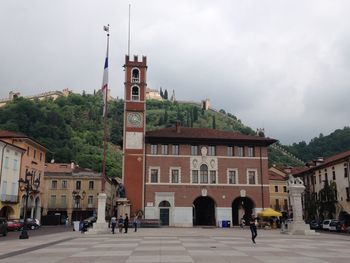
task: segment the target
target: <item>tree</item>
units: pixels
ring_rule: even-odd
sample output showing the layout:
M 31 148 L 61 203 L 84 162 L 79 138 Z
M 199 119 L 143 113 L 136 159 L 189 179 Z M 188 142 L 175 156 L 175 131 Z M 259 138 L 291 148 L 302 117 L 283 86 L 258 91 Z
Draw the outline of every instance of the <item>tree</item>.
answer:
M 161 98 L 164 98 L 164 94 L 161 86 L 160 89 L 160 94 Z
M 168 92 L 166 88 L 164 92 L 164 97 L 162 97 L 166 100 L 168 100 Z
M 214 114 L 212 117 L 212 128 L 215 129 L 216 129 L 216 119 Z

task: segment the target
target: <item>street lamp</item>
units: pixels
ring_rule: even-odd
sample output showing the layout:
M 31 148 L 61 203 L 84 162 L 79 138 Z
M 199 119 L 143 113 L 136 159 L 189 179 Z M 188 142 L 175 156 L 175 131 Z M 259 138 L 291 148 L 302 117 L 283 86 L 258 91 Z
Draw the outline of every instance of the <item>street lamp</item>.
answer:
M 86 193 L 84 190 L 80 195 L 80 192 L 78 191 L 73 190 L 72 192 L 72 196 L 74 201 L 74 205 L 73 209 L 79 209 L 80 207 L 80 200 L 83 200 L 85 198 L 86 194 Z
M 29 238 L 27 230 L 27 215 L 28 199 L 30 194 L 37 192 L 40 185 L 40 179 L 38 178 L 34 180 L 35 173 L 34 175 L 33 171 L 29 172 L 30 171 L 26 170 L 25 179 L 21 178 L 20 177 L 19 184 L 19 188 L 21 192 L 25 192 L 25 198 L 24 219 L 24 225 L 22 229 L 21 234 L 19 237 L 21 239 L 27 239 Z

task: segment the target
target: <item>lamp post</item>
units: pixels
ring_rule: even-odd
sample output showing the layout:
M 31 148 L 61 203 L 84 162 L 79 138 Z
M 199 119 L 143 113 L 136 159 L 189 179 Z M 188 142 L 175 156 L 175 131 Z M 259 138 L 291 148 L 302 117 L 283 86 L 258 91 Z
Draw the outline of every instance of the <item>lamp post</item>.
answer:
M 30 194 L 37 192 L 40 185 L 40 179 L 38 178 L 34 179 L 35 174 L 32 172 L 34 171 L 30 172 L 26 169 L 25 179 L 21 178 L 18 182 L 19 182 L 19 188 L 21 192 L 25 192 L 25 198 L 24 219 L 24 225 L 22 229 L 21 234 L 19 237 L 21 239 L 28 239 L 29 237 L 27 230 L 27 215 L 28 199 Z
M 78 209 L 82 208 L 80 206 L 80 200 L 83 200 L 85 198 L 86 194 L 86 193 L 84 190 L 80 195 L 80 192 L 75 190 L 72 191 L 72 195 L 74 202 L 73 210 L 74 209 Z

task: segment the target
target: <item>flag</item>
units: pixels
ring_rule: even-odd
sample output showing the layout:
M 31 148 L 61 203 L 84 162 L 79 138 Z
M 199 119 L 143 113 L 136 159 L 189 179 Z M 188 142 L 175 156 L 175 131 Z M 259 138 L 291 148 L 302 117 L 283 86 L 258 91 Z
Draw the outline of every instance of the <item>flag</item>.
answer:
M 107 44 L 107 52 L 105 60 L 104 68 L 103 79 L 102 86 L 103 102 L 103 117 L 105 117 L 107 113 L 107 105 L 108 87 L 108 48 L 108 42 Z

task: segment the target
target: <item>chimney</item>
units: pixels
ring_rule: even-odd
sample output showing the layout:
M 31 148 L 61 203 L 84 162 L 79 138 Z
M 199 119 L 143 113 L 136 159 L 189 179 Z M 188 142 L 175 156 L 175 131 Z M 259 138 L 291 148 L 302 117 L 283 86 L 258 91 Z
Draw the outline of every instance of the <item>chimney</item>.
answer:
M 75 166 L 74 162 L 71 162 L 71 169 L 74 170 Z
M 181 123 L 178 119 L 176 122 L 176 127 L 175 125 L 176 129 L 176 133 L 180 133 L 181 131 Z

